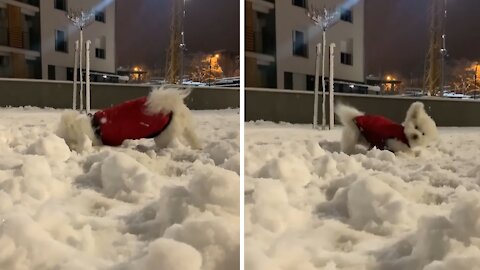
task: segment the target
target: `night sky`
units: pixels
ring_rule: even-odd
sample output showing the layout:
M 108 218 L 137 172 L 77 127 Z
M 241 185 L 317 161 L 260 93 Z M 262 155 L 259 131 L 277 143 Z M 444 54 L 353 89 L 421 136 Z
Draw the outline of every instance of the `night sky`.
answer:
M 365 35 L 366 55 L 366 72 L 375 74 L 400 73 L 404 79 L 411 77 L 423 77 L 424 63 L 429 39 L 428 32 L 428 3 L 434 0 L 364 0 L 366 5 L 366 31 Z M 450 56 L 447 63 L 451 65 L 458 60 L 465 59 L 473 61 L 480 60 L 480 0 L 448 0 L 447 39 L 447 48 Z
M 394 74 L 404 79 L 412 77 L 423 77 L 424 64 L 428 41 L 428 12 L 427 5 L 431 0 L 364 0 L 366 12 L 365 40 L 366 50 L 366 74 Z M 117 65 L 134 65 L 139 64 L 160 67 L 164 67 L 165 56 L 168 45 L 171 4 L 173 0 L 117 0 Z M 186 41 L 190 53 L 201 52 L 210 52 L 222 49 L 239 51 L 239 0 L 187 0 Z M 450 55 L 447 64 L 453 65 L 456 60 L 480 60 L 480 0 L 448 0 L 447 47 Z
M 166 53 L 170 36 L 170 28 L 171 12 L 173 0 L 117 0 L 116 33 L 117 65 L 144 65 L 164 68 Z M 239 0 L 187 0 L 187 16 L 185 28 L 186 43 L 190 53 L 201 52 L 209 53 L 218 50 L 224 49 L 239 52 L 240 34 L 240 4 Z

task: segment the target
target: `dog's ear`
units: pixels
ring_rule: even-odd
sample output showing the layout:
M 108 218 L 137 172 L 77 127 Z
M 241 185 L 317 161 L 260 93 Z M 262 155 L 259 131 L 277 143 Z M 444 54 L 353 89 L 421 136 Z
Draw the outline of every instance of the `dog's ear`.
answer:
M 420 112 L 424 111 L 424 104 L 421 102 L 417 102 L 419 101 L 412 103 L 409 109 L 408 109 L 406 118 L 409 119 L 416 119 L 419 115 Z

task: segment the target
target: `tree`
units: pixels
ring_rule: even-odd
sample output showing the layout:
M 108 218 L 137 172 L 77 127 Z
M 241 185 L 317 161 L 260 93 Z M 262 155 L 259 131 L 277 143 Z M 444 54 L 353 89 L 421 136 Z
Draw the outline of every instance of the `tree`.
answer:
M 467 94 L 472 91 L 478 89 L 478 82 L 476 86 L 475 80 L 480 78 L 480 68 L 476 68 L 479 66 L 479 63 L 465 60 L 460 60 L 462 61 L 457 61 L 452 71 L 453 79 L 452 83 L 454 91 L 458 93 L 462 93 Z
M 192 81 L 194 81 L 206 83 L 210 83 L 219 78 L 223 77 L 223 71 L 219 64 L 219 60 L 222 56 L 218 54 L 211 54 L 205 55 L 199 54 L 192 59 L 191 66 L 191 73 L 190 77 Z
M 238 76 L 240 68 L 240 63 L 238 54 L 237 54 L 230 52 L 225 52 L 227 51 L 220 53 L 219 61 L 218 61 L 221 68 L 222 68 L 223 74 L 226 77 L 233 77 Z

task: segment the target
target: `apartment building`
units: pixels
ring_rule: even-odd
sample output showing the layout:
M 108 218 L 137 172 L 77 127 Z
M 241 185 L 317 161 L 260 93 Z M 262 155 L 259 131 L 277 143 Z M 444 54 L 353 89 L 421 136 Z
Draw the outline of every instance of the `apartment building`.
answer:
M 307 9 L 312 6 L 331 9 L 341 6 L 346 1 L 338 0 L 246 0 L 245 13 L 245 49 L 245 74 L 247 87 L 260 87 L 284 89 L 309 90 L 314 90 L 315 71 L 316 45 L 321 42 L 321 29 L 313 23 L 307 15 Z M 343 9 L 339 21 L 327 33 L 327 44 L 336 43 L 335 58 L 335 90 L 345 92 L 356 92 L 366 90 L 364 68 L 364 1 L 360 1 L 350 9 Z M 328 82 L 328 59 L 326 65 L 326 79 Z
M 24 1 L 0 0 L 0 77 L 31 78 L 41 78 L 40 38 L 40 23 L 39 0 L 35 1 Z
M 71 80 L 73 76 L 75 41 L 79 39 L 79 30 L 73 26 L 66 16 L 66 12 L 70 10 L 95 10 L 94 21 L 84 30 L 84 40 L 91 40 L 91 72 L 108 73 L 115 74 L 115 1 L 95 0 L 84 0 L 80 1 L 72 0 L 0 0 L 0 77 L 48 79 L 53 80 Z

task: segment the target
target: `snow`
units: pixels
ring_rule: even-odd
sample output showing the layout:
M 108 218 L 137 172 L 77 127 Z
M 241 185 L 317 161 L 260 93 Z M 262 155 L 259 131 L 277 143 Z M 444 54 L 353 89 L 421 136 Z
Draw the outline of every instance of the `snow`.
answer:
M 70 150 L 63 140 L 55 135 L 55 130 L 60 118 L 61 110 L 29 108 L 0 109 L 0 251 L 0 269 L 109 269 L 122 270 L 127 269 L 218 270 L 239 268 L 239 114 L 238 110 L 195 111 L 194 115 L 197 122 L 199 137 L 204 138 L 204 150 L 193 150 L 176 142 L 166 149 L 155 149 L 153 140 L 126 141 L 121 147 L 93 147 L 81 153 Z
M 394 154 L 387 151 L 359 149 L 357 154 L 349 156 L 339 152 L 341 131 L 338 127 L 330 131 L 312 130 L 310 125 L 277 124 L 261 121 L 245 123 L 245 269 L 308 269 L 376 269 L 380 270 L 405 269 L 443 270 L 452 269 L 480 269 L 480 167 L 478 160 L 480 153 L 479 128 L 440 128 L 440 141 L 431 147 L 417 150 L 414 154 Z

